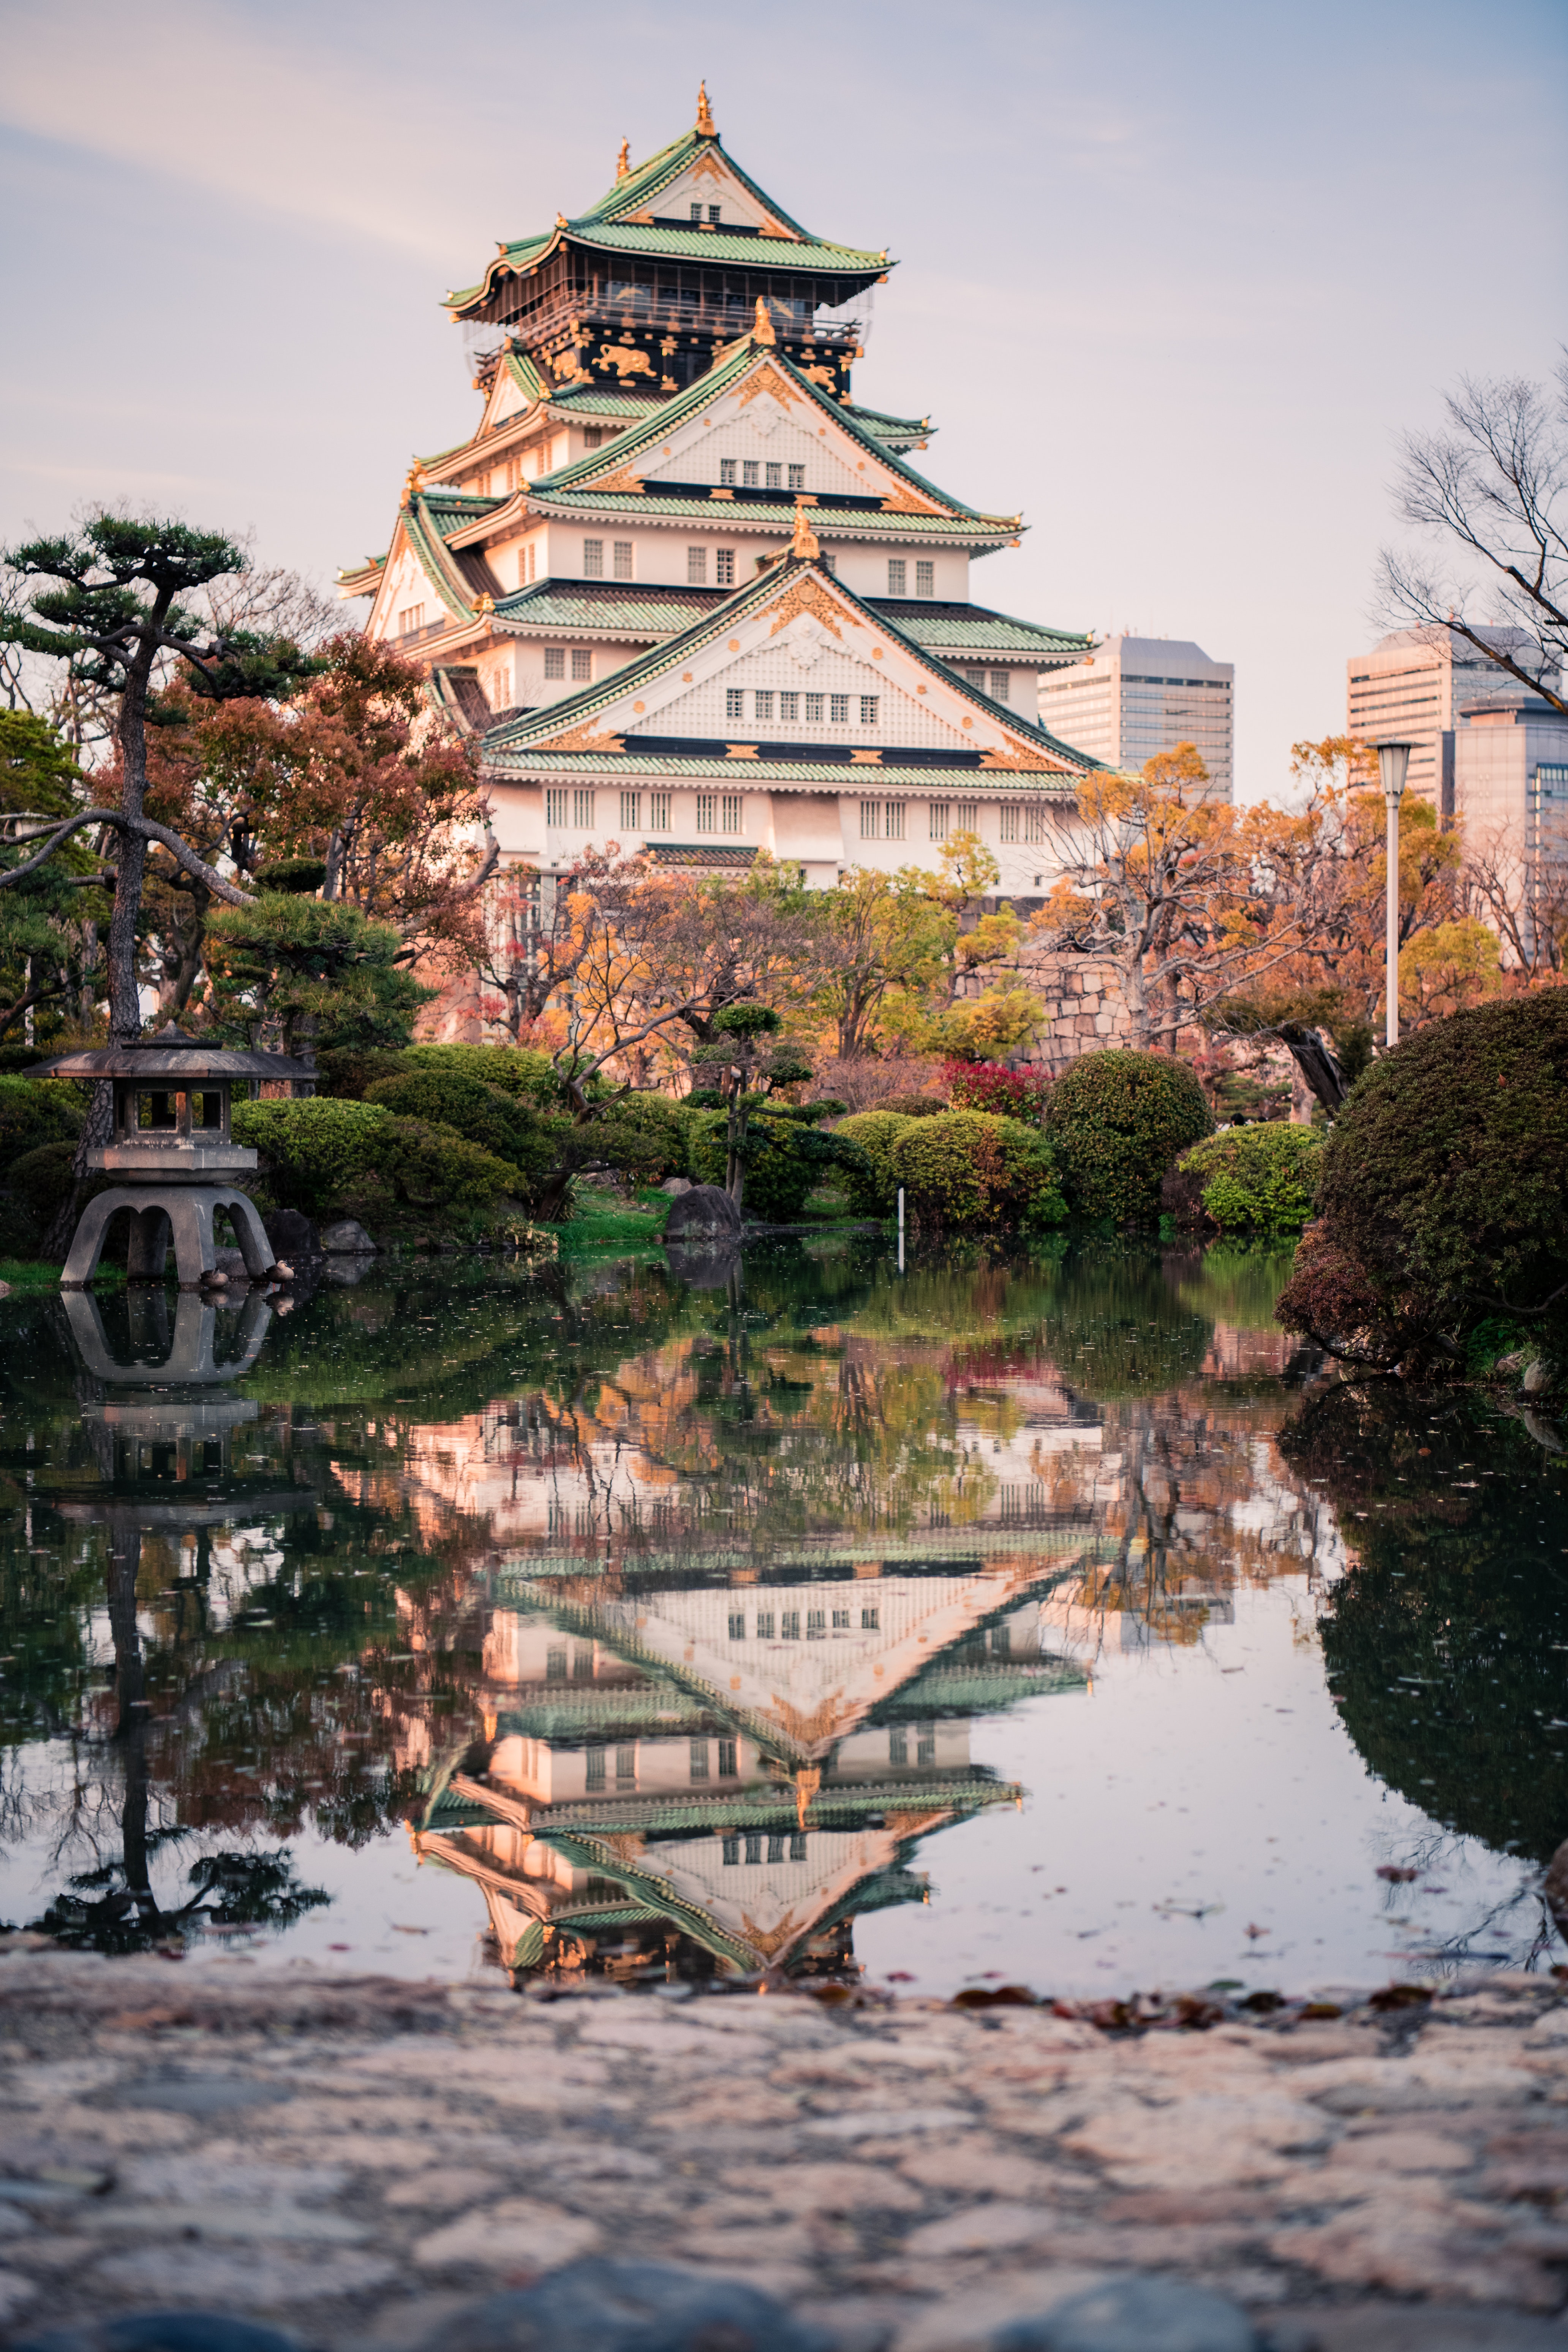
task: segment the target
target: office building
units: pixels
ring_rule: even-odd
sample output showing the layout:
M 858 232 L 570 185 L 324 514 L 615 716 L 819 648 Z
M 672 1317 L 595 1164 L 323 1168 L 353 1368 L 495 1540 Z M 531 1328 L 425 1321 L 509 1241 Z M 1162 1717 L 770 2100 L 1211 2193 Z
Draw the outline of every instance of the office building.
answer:
M 1506 698 L 1521 690 L 1517 682 L 1468 642 L 1444 627 L 1396 631 L 1383 637 L 1370 654 L 1352 657 L 1347 665 L 1347 733 L 1365 742 L 1403 741 L 1412 746 L 1405 790 L 1435 806 L 1446 820 L 1456 812 L 1455 743 L 1457 715 L 1463 705 Z M 1532 640 L 1521 630 L 1497 628 L 1479 633 L 1530 667 L 1537 655 Z
M 1138 771 L 1153 756 L 1191 741 L 1204 760 L 1217 795 L 1228 801 L 1234 794 L 1234 666 L 1211 660 L 1194 642 L 1121 635 L 1110 636 L 1080 660 L 1041 675 L 1039 691 L 1040 718 L 1046 731 L 1090 758 L 1123 771 Z

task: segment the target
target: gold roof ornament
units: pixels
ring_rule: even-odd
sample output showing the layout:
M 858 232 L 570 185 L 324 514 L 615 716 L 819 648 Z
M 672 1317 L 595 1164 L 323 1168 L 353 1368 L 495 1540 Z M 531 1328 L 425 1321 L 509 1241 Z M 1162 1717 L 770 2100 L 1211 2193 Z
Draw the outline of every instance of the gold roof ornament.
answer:
M 411 505 L 414 496 L 422 485 L 423 479 L 422 467 L 416 461 L 408 470 L 404 486 L 403 501 L 404 506 Z
M 795 1775 L 795 1790 L 798 1822 L 801 1830 L 805 1831 L 809 1809 L 821 1787 L 821 1772 L 819 1769 L 800 1769 Z
M 623 139 L 618 152 L 616 176 L 618 183 L 630 176 L 629 148 L 629 139 Z
M 495 610 L 495 600 L 493 595 L 487 592 L 481 594 L 477 601 L 476 612 L 482 614 L 493 614 Z
M 704 79 L 700 84 L 697 119 L 695 127 L 697 134 L 703 137 L 715 138 L 719 135 L 710 111 Z
M 752 341 L 760 345 L 774 347 L 776 340 L 764 296 L 758 295 L 755 303 L 755 319 L 752 335 Z
M 820 555 L 819 541 L 810 527 L 807 510 L 804 503 L 798 503 L 795 511 L 794 534 L 791 553 L 795 559 L 804 561 L 816 561 Z

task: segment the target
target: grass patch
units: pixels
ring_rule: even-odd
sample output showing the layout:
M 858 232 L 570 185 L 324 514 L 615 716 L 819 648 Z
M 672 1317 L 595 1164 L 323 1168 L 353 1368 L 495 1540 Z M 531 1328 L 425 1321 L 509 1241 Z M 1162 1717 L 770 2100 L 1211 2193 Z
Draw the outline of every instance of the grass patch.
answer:
M 636 1207 L 591 1197 L 577 1207 L 571 1218 L 559 1228 L 561 1257 L 573 1258 L 601 1251 L 621 1252 L 652 1247 L 658 1244 L 672 1203 L 665 1194 L 646 1192 L 638 1194 Z
M 60 1287 L 61 1265 L 28 1261 L 0 1259 L 0 1280 L 13 1291 L 36 1293 L 56 1291 Z M 124 1268 L 100 1265 L 93 1276 L 93 1288 L 117 1288 L 125 1286 L 127 1276 Z

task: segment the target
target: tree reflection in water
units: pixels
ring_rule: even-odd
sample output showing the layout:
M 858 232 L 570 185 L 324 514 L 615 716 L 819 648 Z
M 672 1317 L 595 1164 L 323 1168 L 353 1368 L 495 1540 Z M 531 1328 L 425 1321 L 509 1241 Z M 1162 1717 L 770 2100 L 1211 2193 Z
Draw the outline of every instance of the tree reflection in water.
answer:
M 977 1251 L 896 1272 L 879 1241 L 751 1250 L 731 1280 L 700 1289 L 658 1263 L 524 1271 L 482 1263 L 319 1294 L 269 1328 L 243 1379 L 199 1396 L 148 1393 L 139 1432 L 70 1348 L 58 1305 L 7 1301 L 0 1532 L 5 1843 L 27 1844 L 58 1893 L 45 1916 L 53 1932 L 103 1942 L 196 1932 L 191 1899 L 283 1925 L 308 1891 L 265 1874 L 304 1830 L 352 1849 L 409 1820 L 418 1849 L 482 1888 L 497 1956 L 519 1969 L 763 1972 L 847 1969 L 858 1912 L 921 1898 L 921 1841 L 1021 1794 L 971 1759 L 970 1725 L 1026 1697 L 1079 1687 L 1103 1651 L 1195 1645 L 1247 1586 L 1321 1587 L 1345 1502 L 1310 1451 L 1326 1408 L 1268 1317 L 1281 1260 L 1065 1247 L 1012 1261 Z M 1434 1805 L 1427 1811 L 1535 1853 L 1556 1800 Z M 110 1301 L 105 1342 L 152 1392 L 166 1344 Z M 1379 1736 L 1342 1647 L 1347 1724 L 1372 1757 Z M 1351 1640 L 1365 1565 L 1334 1598 L 1329 1640 Z M 217 1359 L 247 1352 L 235 1317 L 213 1324 Z M 1543 1678 L 1517 1703 L 1548 1706 Z

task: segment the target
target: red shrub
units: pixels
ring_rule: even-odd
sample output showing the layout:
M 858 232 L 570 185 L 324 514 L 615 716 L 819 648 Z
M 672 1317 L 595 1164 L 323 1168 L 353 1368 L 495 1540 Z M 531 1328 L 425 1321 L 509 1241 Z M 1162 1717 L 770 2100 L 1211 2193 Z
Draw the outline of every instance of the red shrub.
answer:
M 1043 1123 L 1050 1082 L 1041 1072 L 1011 1070 L 1002 1064 L 948 1060 L 942 1074 L 952 1108 L 1006 1117 L 1037 1126 Z

